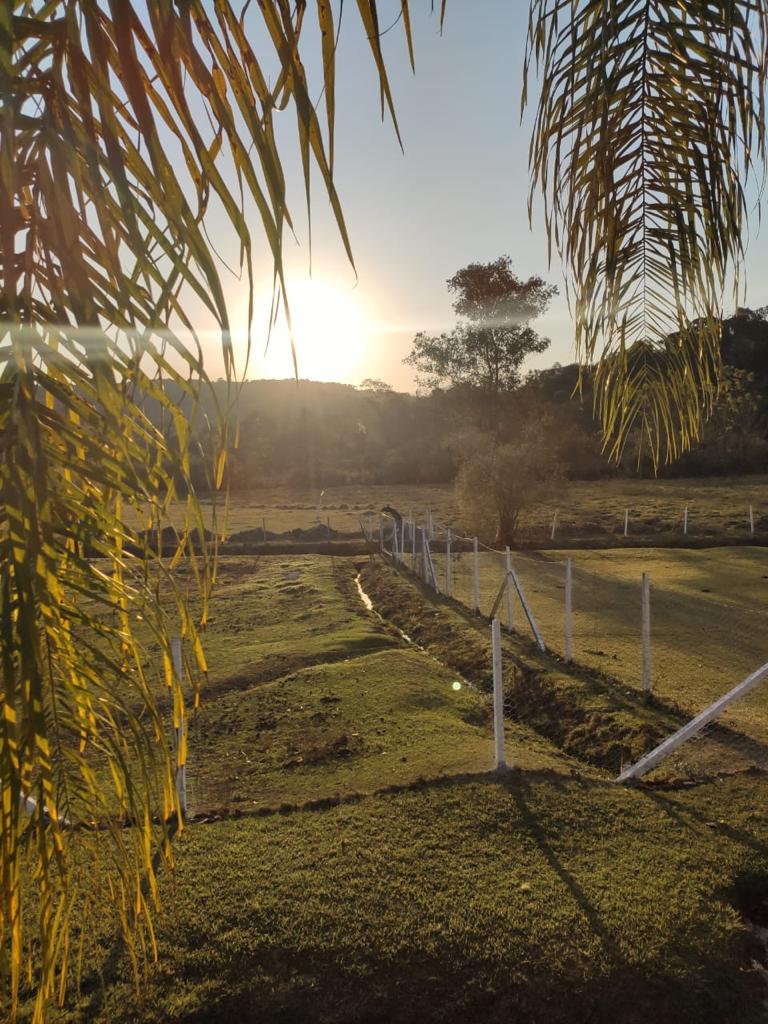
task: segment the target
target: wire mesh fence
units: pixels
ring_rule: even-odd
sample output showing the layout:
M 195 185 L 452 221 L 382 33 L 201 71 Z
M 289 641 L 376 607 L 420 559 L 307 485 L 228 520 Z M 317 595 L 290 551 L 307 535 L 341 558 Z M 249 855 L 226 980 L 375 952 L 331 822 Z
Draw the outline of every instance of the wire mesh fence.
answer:
M 571 562 L 572 656 L 575 663 L 604 673 L 622 690 L 640 691 L 643 684 L 641 576 L 650 575 L 651 690 L 655 696 L 682 709 L 681 720 L 696 714 L 768 660 L 768 548 L 688 550 L 676 549 L 510 551 L 493 549 L 435 519 L 376 516 L 371 532 L 377 548 L 403 568 L 471 610 L 498 617 L 504 628 L 532 637 L 521 594 L 548 650 L 561 658 L 566 654 L 566 565 Z M 249 682 L 232 655 L 232 685 L 202 707 L 189 723 L 187 789 L 192 811 L 206 811 L 223 806 L 276 806 L 295 796 L 297 778 L 306 776 L 306 798 L 322 795 L 329 786 L 353 789 L 359 782 L 358 719 L 369 722 L 368 754 L 380 743 L 392 779 L 413 769 L 416 742 L 393 734 L 388 708 L 378 704 L 386 690 L 349 678 L 360 708 L 348 720 L 334 682 L 323 678 L 319 660 L 308 675 L 281 675 L 281 687 L 252 686 Z M 728 708 L 716 728 L 733 730 L 752 762 L 768 768 L 768 683 Z M 283 586 L 286 604 L 275 610 L 276 620 L 285 615 L 314 637 L 338 627 L 339 608 L 310 626 L 318 612 L 302 607 L 300 573 L 292 561 L 279 570 L 264 568 L 263 588 L 273 605 Z M 249 631 L 260 624 L 266 608 L 259 604 L 259 616 L 247 622 Z M 320 565 L 305 570 L 316 584 Z M 727 765 L 732 745 L 723 747 L 723 765 Z M 509 584 L 509 570 L 514 571 L 518 586 Z M 351 635 L 359 627 L 352 610 Z
M 530 637 L 531 631 L 518 590 L 507 582 L 508 567 L 515 572 L 523 596 L 548 650 L 563 658 L 566 653 L 566 564 L 571 562 L 571 644 L 573 661 L 614 678 L 618 685 L 638 691 L 643 687 L 642 577 L 645 572 L 650 580 L 650 690 L 655 696 L 694 715 L 768 660 L 768 553 L 764 548 L 702 550 L 655 549 L 530 552 L 495 550 L 475 541 L 433 520 L 429 547 L 440 592 L 484 616 L 497 615 L 505 627 Z M 736 729 L 757 742 L 768 742 L 768 692 L 761 686 L 729 709 L 719 724 Z M 431 532 L 427 523 L 404 523 L 405 544 L 414 531 L 418 541 Z M 425 579 L 422 555 L 402 563 Z M 768 748 L 761 760 L 768 765 Z

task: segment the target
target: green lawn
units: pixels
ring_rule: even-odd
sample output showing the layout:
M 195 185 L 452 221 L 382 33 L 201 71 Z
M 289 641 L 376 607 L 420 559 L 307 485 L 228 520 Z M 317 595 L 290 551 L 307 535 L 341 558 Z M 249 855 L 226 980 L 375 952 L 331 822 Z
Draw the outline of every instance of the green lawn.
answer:
M 114 913 L 94 885 L 106 836 L 81 836 L 83 885 L 93 886 L 80 950 L 81 982 L 55 1019 L 73 1024 L 148 1022 L 463 1023 L 467 1021 L 598 1024 L 687 1021 L 744 1024 L 761 1019 L 763 992 L 753 939 L 739 912 L 768 894 L 767 777 L 731 735 L 711 735 L 660 773 L 656 786 L 618 787 L 613 780 L 622 757 L 641 752 L 681 720 L 674 706 L 644 701 L 629 683 L 540 654 L 524 636 L 505 637 L 507 756 L 515 771 L 495 774 L 488 696 L 490 673 L 487 625 L 377 561 L 315 557 L 224 558 L 206 640 L 212 675 L 190 728 L 189 785 L 193 819 L 175 843 L 176 869 L 160 872 L 159 962 L 150 965 L 141 1000 L 133 989 L 130 960 L 116 939 Z M 723 595 L 744 615 L 761 590 L 741 591 L 731 552 L 722 552 Z M 683 552 L 688 571 L 669 573 L 674 600 L 697 599 L 696 552 Z M 354 584 L 359 567 L 366 588 L 387 618 L 414 637 L 417 648 L 363 607 Z M 526 568 L 523 574 L 545 631 L 547 604 Z M 615 554 L 612 571 L 600 570 L 605 585 L 635 571 Z M 704 696 L 691 675 L 691 699 Z
M 335 807 L 188 828 L 177 844 L 178 869 L 161 884 L 164 909 L 158 925 L 160 961 L 151 971 L 142 1003 L 137 1001 L 121 961 L 103 992 L 90 962 L 79 1004 L 68 1021 L 235 1022 L 506 1022 L 517 1020 L 540 1024 L 603 1022 L 747 1022 L 762 1019 L 762 984 L 750 965 L 749 938 L 734 906 L 738 893 L 748 893 L 754 873 L 764 873 L 768 828 L 760 809 L 768 795 L 764 780 L 736 779 L 694 791 L 652 793 L 548 774 L 512 775 L 508 780 L 456 778 Z
M 641 573 L 649 572 L 651 585 L 652 692 L 694 715 L 768 660 L 768 549 L 748 547 L 699 550 L 644 549 L 576 552 L 516 553 L 513 560 L 536 620 L 549 647 L 560 655 L 564 649 L 564 560 L 569 553 L 573 560 L 574 657 L 578 663 L 614 676 L 635 690 L 641 688 Z M 722 720 L 761 742 L 768 743 L 768 706 L 765 690 L 759 689 L 727 711 Z M 488 611 L 503 574 L 497 562 L 487 555 L 482 561 L 482 606 Z M 463 556 L 457 574 L 457 597 L 471 602 L 470 558 Z M 529 631 L 519 604 L 515 601 L 515 623 L 525 634 Z M 506 617 L 506 600 L 500 612 Z
M 358 655 L 392 646 L 396 638 L 371 616 L 363 614 L 348 560 L 309 555 L 300 557 L 223 556 L 218 563 L 217 582 L 210 603 L 205 639 L 208 678 L 199 680 L 204 700 L 219 690 L 244 689 L 282 676 L 301 667 Z M 184 582 L 183 568 L 177 575 L 179 584 Z M 190 591 L 194 608 L 194 583 Z

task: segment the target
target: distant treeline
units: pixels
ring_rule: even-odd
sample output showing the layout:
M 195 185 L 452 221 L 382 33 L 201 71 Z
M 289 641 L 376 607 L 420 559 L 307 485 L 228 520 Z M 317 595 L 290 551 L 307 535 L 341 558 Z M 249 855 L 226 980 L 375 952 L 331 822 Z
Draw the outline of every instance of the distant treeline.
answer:
M 420 397 L 375 387 L 357 388 L 348 385 L 288 380 L 279 381 L 257 380 L 243 384 L 238 404 L 239 444 L 228 460 L 228 481 L 233 492 L 273 484 L 293 484 L 319 488 L 350 483 L 393 484 L 446 483 L 454 480 L 461 457 L 462 434 L 477 408 L 478 395 L 470 389 L 452 388 Z M 704 476 L 768 471 L 768 322 L 764 311 L 741 310 L 723 324 L 723 390 L 714 416 L 705 427 L 701 442 L 662 472 L 668 476 Z M 651 472 L 649 464 L 631 447 L 617 466 L 603 454 L 600 433 L 593 416 L 589 375 L 585 374 L 580 391 L 577 366 L 556 366 L 530 374 L 522 386 L 503 396 L 507 435 L 514 436 L 515 426 L 538 419 L 550 437 L 568 476 L 577 480 Z M 223 403 L 226 384 L 214 384 Z

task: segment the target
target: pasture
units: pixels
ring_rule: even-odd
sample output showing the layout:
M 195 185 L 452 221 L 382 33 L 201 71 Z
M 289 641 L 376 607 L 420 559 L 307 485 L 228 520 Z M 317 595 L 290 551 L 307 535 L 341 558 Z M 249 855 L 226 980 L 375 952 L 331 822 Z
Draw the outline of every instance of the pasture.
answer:
M 677 545 L 683 541 L 683 509 L 689 508 L 688 544 L 744 542 L 750 539 L 748 516 L 752 505 L 756 538 L 768 539 L 768 478 L 758 476 L 726 478 L 651 480 L 622 479 L 564 482 L 558 499 L 523 511 L 519 541 L 527 546 L 556 547 L 558 540 L 568 546 L 592 546 Z M 445 485 L 381 485 L 319 486 L 315 488 L 269 487 L 232 495 L 226 514 L 220 501 L 218 529 L 230 537 L 264 528 L 269 535 L 329 525 L 335 533 L 360 537 L 361 524 L 372 514 L 377 521 L 379 509 L 390 504 L 406 515 L 411 511 L 420 517 L 430 508 L 436 520 L 461 528 L 461 514 L 453 487 Z M 558 513 L 555 541 L 550 538 L 554 513 Z M 623 537 L 625 510 L 629 513 L 628 538 Z M 203 501 L 204 510 L 210 522 L 212 505 Z
M 142 1004 L 133 995 L 130 958 L 116 946 L 107 915 L 93 914 L 82 936 L 81 978 L 60 1018 L 67 1022 L 339 1021 L 529 1022 L 758 1021 L 763 1013 L 765 954 L 743 914 L 759 922 L 768 891 L 765 752 L 768 730 L 765 692 L 761 689 L 641 786 L 616 786 L 616 770 L 768 657 L 763 621 L 768 558 L 762 549 L 574 551 L 575 664 L 564 666 L 561 652 L 563 551 L 514 555 L 518 570 L 550 652 L 535 649 L 516 610 L 517 632 L 504 636 L 508 773 L 494 773 L 487 622 L 375 557 L 223 556 L 206 634 L 209 677 L 200 681 L 202 705 L 190 720 L 188 774 L 191 820 L 175 843 L 176 869 L 162 874 L 157 964 L 149 966 Z M 651 572 L 654 604 L 654 699 L 647 704 L 638 690 L 639 572 Z M 483 562 L 482 599 L 485 611 L 498 587 L 498 560 Z M 469 557 L 462 553 L 454 567 L 455 597 L 462 597 Z M 358 577 L 379 613 L 367 610 L 357 588 Z

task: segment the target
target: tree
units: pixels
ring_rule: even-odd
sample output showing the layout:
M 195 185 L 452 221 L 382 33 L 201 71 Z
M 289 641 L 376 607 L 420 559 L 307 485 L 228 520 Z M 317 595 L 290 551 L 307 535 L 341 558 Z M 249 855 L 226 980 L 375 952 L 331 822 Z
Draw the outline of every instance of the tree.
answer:
M 5 0 L 0 6 L 0 262 L 2 268 L 0 414 L 0 604 L 3 710 L 0 720 L 0 940 L 15 1010 L 24 957 L 29 892 L 37 892 L 38 1022 L 69 956 L 66 934 L 74 901 L 65 817 L 100 822 L 106 830 L 90 836 L 113 843 L 111 882 L 137 916 L 147 918 L 154 888 L 151 817 L 157 808 L 166 824 L 164 849 L 178 819 L 169 751 L 156 697 L 144 670 L 142 630 L 151 632 L 165 654 L 162 672 L 183 723 L 184 701 L 168 660 L 169 631 L 182 628 L 204 666 L 194 618 L 177 593 L 174 623 L 158 600 L 144 561 L 150 558 L 131 512 L 162 522 L 178 478 L 188 478 L 187 415 L 169 401 L 163 384 L 170 375 L 192 401 L 205 373 L 185 298 L 194 293 L 219 324 L 229 376 L 233 375 L 229 322 L 216 259 L 203 227 L 210 206 L 223 210 L 239 240 L 249 283 L 253 240 L 241 205 L 241 186 L 257 210 L 283 302 L 282 237 L 291 222 L 274 122 L 278 110 L 294 109 L 307 196 L 313 163 L 351 254 L 334 182 L 335 30 L 333 4 L 262 0 L 248 16 L 261 18 L 267 56 L 260 59 L 231 0 L 139 3 L 134 0 Z M 747 179 L 765 154 L 764 104 L 768 10 L 763 0 L 713 4 L 682 0 L 673 8 L 647 0 L 532 0 L 527 68 L 535 61 L 544 74 L 531 155 L 534 183 L 546 193 L 546 230 L 571 270 L 580 356 L 586 362 L 617 353 L 598 389 L 604 429 L 615 433 L 619 449 L 636 419 L 661 432 L 667 455 L 691 443 L 716 394 L 719 298 L 726 275 L 741 258 Z M 319 21 L 326 133 L 315 112 L 302 59 L 305 17 L 312 7 Z M 383 107 L 394 113 L 381 46 L 376 0 L 357 0 L 380 83 Z M 662 373 L 623 359 L 638 343 L 655 349 L 674 323 L 681 344 L 661 353 Z M 187 526 L 180 534 L 181 557 L 203 525 L 190 485 Z M 230 429 L 222 414 L 212 483 L 221 481 Z M 145 416 L 147 395 L 163 408 L 171 429 Z M 403 0 L 400 17 L 413 63 L 409 3 Z M 91 754 L 110 764 L 108 776 L 91 772 Z M 154 570 L 174 589 L 166 563 L 155 561 Z M 19 808 L 36 797 L 29 823 Z M 134 824 L 123 830 L 115 806 Z
M 461 445 L 464 455 L 457 478 L 456 488 L 463 521 L 466 527 L 477 535 L 493 538 L 494 544 L 514 545 L 522 512 L 552 496 L 561 486 L 560 464 L 555 450 L 549 440 L 546 421 L 532 421 L 525 425 L 514 442 L 492 443 L 482 434 L 466 440 Z
M 360 390 L 378 393 L 392 393 L 393 389 L 391 385 L 377 378 L 366 378 L 361 381 L 359 388 Z
M 513 272 L 510 256 L 503 256 L 487 264 L 468 264 L 447 281 L 448 289 L 457 296 L 452 307 L 461 320 L 453 331 L 436 336 L 416 334 L 411 352 L 403 362 L 416 368 L 418 385 L 429 390 L 445 387 L 472 389 L 480 399 L 479 408 L 487 425 L 493 429 L 498 429 L 499 397 L 517 388 L 521 382 L 521 366 L 528 355 L 545 351 L 550 340 L 540 337 L 530 325 L 532 320 L 544 313 L 557 290 L 536 276 L 522 282 Z

